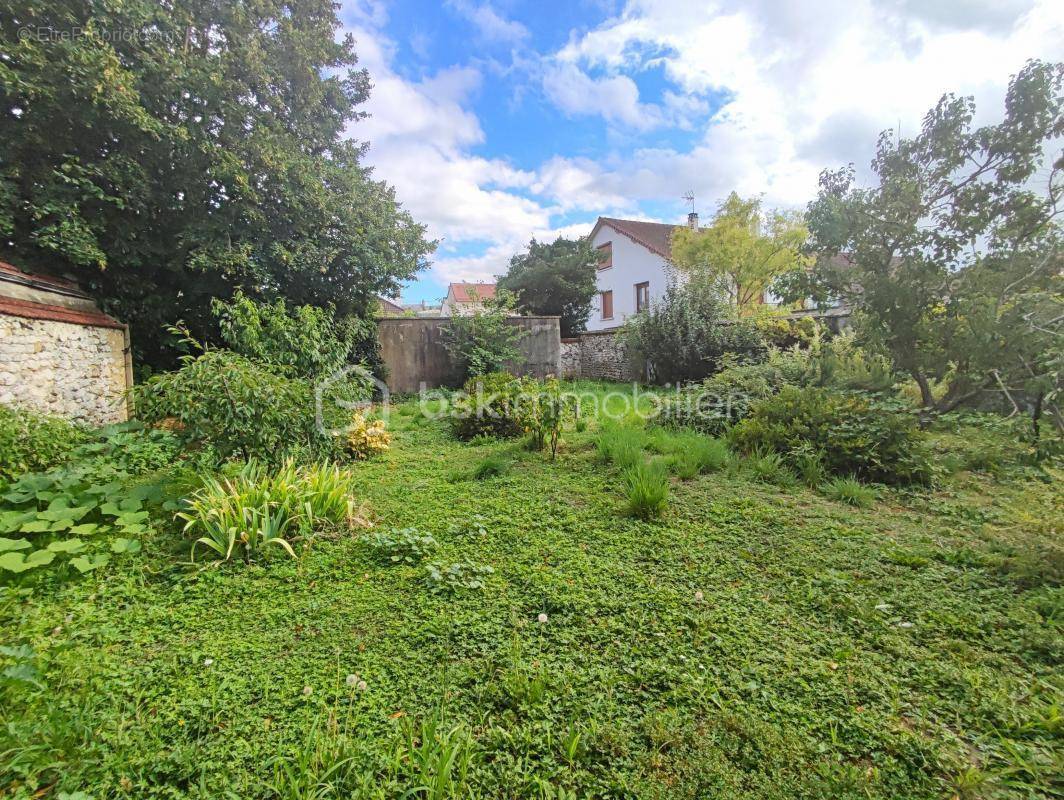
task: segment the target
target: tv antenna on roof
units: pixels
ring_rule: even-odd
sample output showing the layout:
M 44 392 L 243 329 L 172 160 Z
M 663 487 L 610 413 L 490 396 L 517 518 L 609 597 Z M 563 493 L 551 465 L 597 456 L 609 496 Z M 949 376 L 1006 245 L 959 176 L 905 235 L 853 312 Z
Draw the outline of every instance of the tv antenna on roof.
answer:
M 688 190 L 682 198 L 689 203 L 692 214 L 695 210 L 695 196 L 693 190 Z

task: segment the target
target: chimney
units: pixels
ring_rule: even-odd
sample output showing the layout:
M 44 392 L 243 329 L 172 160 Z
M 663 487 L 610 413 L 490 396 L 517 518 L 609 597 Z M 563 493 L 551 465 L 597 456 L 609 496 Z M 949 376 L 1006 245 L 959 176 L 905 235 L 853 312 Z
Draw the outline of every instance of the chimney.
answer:
M 696 231 L 699 229 L 699 216 L 697 212 L 692 211 L 688 214 L 687 221 L 687 225 L 691 230 Z

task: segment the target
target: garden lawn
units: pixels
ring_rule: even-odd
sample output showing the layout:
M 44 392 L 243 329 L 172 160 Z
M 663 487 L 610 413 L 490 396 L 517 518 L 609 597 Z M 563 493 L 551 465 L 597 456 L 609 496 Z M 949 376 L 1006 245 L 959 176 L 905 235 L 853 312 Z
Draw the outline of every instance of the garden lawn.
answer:
M 663 518 L 645 523 L 625 515 L 619 469 L 597 461 L 594 418 L 566 433 L 556 463 L 513 442 L 462 444 L 408 403 L 392 410 L 393 449 L 354 468 L 356 496 L 366 501 L 377 530 L 413 527 L 438 539 L 439 549 L 421 565 L 393 564 L 370 548 L 371 529 L 316 539 L 292 561 L 279 551 L 263 564 L 188 565 L 189 544 L 174 523 L 145 544 L 141 557 L 85 578 L 1 595 L 4 645 L 31 647 L 40 688 L 9 685 L 0 718 L 0 797 L 144 798 L 395 797 L 417 786 L 424 797 L 858 798 L 1060 796 L 1064 689 L 1060 665 L 1064 654 L 1060 474 L 957 472 L 935 491 L 884 491 L 870 508 L 851 508 L 805 489 L 754 482 L 740 465 L 673 484 Z M 425 581 L 426 563 L 490 565 L 482 588 L 435 591 Z M 491 455 L 512 463 L 495 477 L 472 478 L 476 465 Z M 452 772 L 440 768 L 449 748 L 458 755 Z

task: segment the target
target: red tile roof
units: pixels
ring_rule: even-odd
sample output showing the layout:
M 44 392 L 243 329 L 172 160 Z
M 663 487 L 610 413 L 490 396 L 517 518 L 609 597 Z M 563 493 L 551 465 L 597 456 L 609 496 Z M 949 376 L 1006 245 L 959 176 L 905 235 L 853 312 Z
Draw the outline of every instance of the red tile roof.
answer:
M 87 326 L 122 329 L 124 325 L 111 317 L 99 311 L 84 311 L 65 307 L 6 297 L 0 297 L 0 315 L 7 315 L 39 320 L 47 320 Z
M 496 284 L 492 283 L 451 283 L 449 286 L 449 292 L 453 292 L 456 302 L 463 303 L 469 303 L 474 301 L 473 293 L 478 301 L 494 299 L 496 295 Z
M 78 285 L 73 281 L 58 277 L 25 271 L 8 263 L 0 261 L 0 272 L 34 282 L 68 290 L 79 291 Z
M 607 225 L 628 238 L 667 259 L 671 256 L 671 236 L 677 225 L 637 220 L 632 220 L 604 217 L 599 217 L 595 227 L 596 229 L 601 225 Z

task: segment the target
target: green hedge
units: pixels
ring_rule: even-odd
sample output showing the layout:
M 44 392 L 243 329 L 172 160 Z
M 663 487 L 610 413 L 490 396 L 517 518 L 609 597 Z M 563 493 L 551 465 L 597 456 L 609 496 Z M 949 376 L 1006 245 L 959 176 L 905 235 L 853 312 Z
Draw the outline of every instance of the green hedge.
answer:
M 865 480 L 893 483 L 919 483 L 929 481 L 932 473 L 925 440 L 914 417 L 895 406 L 852 393 L 835 393 L 822 389 L 785 386 L 774 396 L 757 402 L 751 407 L 749 416 L 735 425 L 729 433 L 733 445 L 744 452 L 775 451 L 786 456 L 813 451 L 819 453 L 826 469 L 835 475 L 852 475 Z

